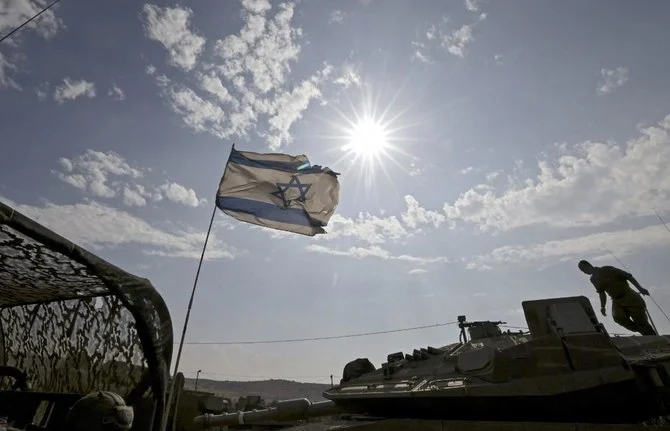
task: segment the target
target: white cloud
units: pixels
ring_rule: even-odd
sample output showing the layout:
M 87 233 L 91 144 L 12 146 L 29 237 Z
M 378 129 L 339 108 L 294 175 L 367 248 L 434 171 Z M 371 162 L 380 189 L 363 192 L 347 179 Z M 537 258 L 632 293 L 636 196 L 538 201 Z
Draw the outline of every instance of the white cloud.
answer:
M 439 212 L 428 210 L 420 206 L 419 202 L 411 195 L 406 195 L 404 199 L 407 207 L 405 211 L 401 216 L 404 223 L 409 227 L 413 229 L 419 228 L 422 225 L 432 225 L 437 228 L 443 223 L 444 223 L 446 219 L 445 215 Z
M 149 169 L 132 167 L 123 157 L 114 152 L 102 152 L 88 149 L 84 154 L 71 159 L 63 157 L 59 159 L 60 170 L 55 172 L 57 177 L 68 184 L 102 198 L 111 198 L 121 195 L 125 205 L 132 206 L 145 206 L 148 199 L 157 202 L 165 198 L 174 202 L 194 207 L 206 201 L 198 199 L 195 191 L 173 182 L 167 181 L 162 185 L 148 189 L 137 181 L 145 176 Z
M 448 259 L 444 257 L 429 257 L 427 258 L 408 255 L 392 255 L 386 250 L 378 246 L 374 245 L 367 247 L 351 247 L 345 250 L 339 250 L 316 244 L 312 244 L 305 247 L 308 251 L 332 255 L 336 256 L 351 257 L 359 259 L 370 257 L 374 257 L 386 260 L 395 260 L 409 262 L 419 264 L 442 263 L 449 263 Z
M 373 256 L 384 259 L 388 259 L 390 256 L 389 252 L 379 246 L 361 247 L 352 247 L 346 250 L 340 250 L 329 248 L 325 246 L 314 244 L 312 244 L 305 247 L 308 251 L 339 256 L 348 256 L 357 258 L 361 258 Z
M 81 203 L 73 205 L 59 205 L 48 203 L 42 207 L 31 206 L 14 203 L 2 197 L 3 202 L 72 241 L 86 248 L 97 249 L 131 244 L 139 248 L 143 253 L 168 257 L 179 257 L 199 259 L 206 232 L 191 230 L 161 230 L 130 214 L 96 202 Z M 223 243 L 214 235 L 209 237 L 206 259 L 234 258 L 245 253 Z
M 597 90 L 599 94 L 607 94 L 612 92 L 613 90 L 622 86 L 628 81 L 628 69 L 623 67 L 618 67 L 615 69 L 601 69 L 600 74 L 600 79 Z
M 45 101 L 48 97 L 48 95 L 50 92 L 50 84 L 47 82 L 41 82 L 34 90 L 36 95 L 39 101 L 41 102 Z
M 110 88 L 108 92 L 108 96 L 112 97 L 117 100 L 121 101 L 125 100 L 126 96 L 124 91 L 119 87 L 115 85 Z
M 413 161 L 409 163 L 409 167 L 408 174 L 410 176 L 416 176 L 420 175 L 423 171 L 423 169 L 418 166 L 418 162 L 417 161 Z
M 393 259 L 420 264 L 444 263 L 450 263 L 450 260 L 446 257 L 441 256 L 435 257 L 418 257 L 410 255 L 400 255 L 396 257 L 390 257 Z
M 128 185 L 124 185 L 123 190 L 123 203 L 128 206 L 145 206 L 147 202 L 145 198 L 145 194 L 144 189 L 141 185 L 135 185 L 135 187 Z
M 61 180 L 75 187 L 82 189 L 86 189 L 90 192 L 99 197 L 112 197 L 116 196 L 116 191 L 112 189 L 108 183 L 108 175 L 125 176 L 129 176 L 132 178 L 140 178 L 143 174 L 140 170 L 133 168 L 117 153 L 111 152 L 106 153 L 92 150 L 87 150 L 85 154 L 71 160 L 63 157 L 58 160 L 63 171 L 55 173 Z
M 188 206 L 197 207 L 200 203 L 193 189 L 189 189 L 177 183 L 167 182 L 159 187 L 159 190 L 163 192 L 164 196 L 168 199 L 174 202 L 181 203 Z
M 467 24 L 454 31 L 450 34 L 442 36 L 441 45 L 450 53 L 459 57 L 464 57 L 466 45 L 473 39 L 472 34 L 472 24 Z
M 670 114 L 657 125 L 640 129 L 640 136 L 621 146 L 614 142 L 596 143 L 588 141 L 570 148 L 553 164 L 545 160 L 538 162 L 539 172 L 536 178 L 527 178 L 498 193 L 492 187 L 481 185 L 462 193 L 455 202 L 445 204 L 444 210 L 449 220 L 474 223 L 482 230 L 507 230 L 523 226 L 542 224 L 561 227 L 601 225 L 623 217 L 648 215 L 653 214 L 652 207 L 665 211 L 670 210 Z
M 318 85 L 319 78 L 304 81 L 290 92 L 286 91 L 279 93 L 275 99 L 275 107 L 271 110 L 268 122 L 270 126 L 271 134 L 267 137 L 270 149 L 274 151 L 278 150 L 284 142 L 291 142 L 291 136 L 289 132 L 291 125 L 302 117 L 302 113 L 308 106 L 311 100 L 321 95 Z
M 430 64 L 434 62 L 426 52 L 427 50 L 426 44 L 421 42 L 413 41 L 412 45 L 414 49 L 412 57 L 412 61 L 417 60 L 423 63 Z
M 94 83 L 84 80 L 74 81 L 69 78 L 64 78 L 63 83 L 55 88 L 53 98 L 60 104 L 62 104 L 69 100 L 74 100 L 80 97 L 84 97 L 92 98 L 96 96 L 96 92 Z
M 247 8 L 247 13 L 243 14 L 245 26 L 238 35 L 234 34 L 216 42 L 216 50 L 218 55 L 224 62 L 217 67 L 228 80 L 238 76 L 248 76 L 251 85 L 247 87 L 263 94 L 285 83 L 285 74 L 290 70 L 289 63 L 297 59 L 300 49 L 298 41 L 302 36 L 302 29 L 290 27 L 294 11 L 294 3 L 285 3 L 280 6 L 278 11 L 273 19 L 267 19 L 265 15 L 268 9 L 259 10 Z
M 469 10 L 471 12 L 479 12 L 480 9 L 478 4 L 478 0 L 465 0 L 465 5 L 468 11 Z
M 269 0 L 242 0 L 243 7 L 252 12 L 258 14 L 262 14 L 270 10 L 272 6 Z
M 291 63 L 296 61 L 301 50 L 302 30 L 291 25 L 294 13 L 294 3 L 283 3 L 276 6 L 275 16 L 267 16 L 272 7 L 268 1 L 242 1 L 244 9 L 242 16 L 244 26 L 240 31 L 214 43 L 214 56 L 201 64 L 201 70 L 196 73 L 200 88 L 208 94 L 211 100 L 182 84 L 176 83 L 164 76 L 158 76 L 157 81 L 172 110 L 182 117 L 185 124 L 197 132 L 207 132 L 222 139 L 234 136 L 246 137 L 252 130 L 265 140 L 273 151 L 291 141 L 290 127 L 297 121 L 313 99 L 321 98 L 320 86 L 332 71 L 332 67 L 326 66 L 304 80 L 288 83 L 286 77 L 291 69 Z
M 340 238 L 349 238 L 362 243 L 366 246 L 383 244 L 389 242 L 396 242 L 409 237 L 420 230 L 423 225 L 430 225 L 438 228 L 446 219 L 445 215 L 439 212 L 425 209 L 420 204 L 413 196 L 408 195 L 404 197 L 406 207 L 400 217 L 392 216 L 379 216 L 368 213 L 359 213 L 356 217 L 348 218 L 336 213 L 331 218 L 326 229 L 329 234 L 315 237 L 319 240 L 329 241 Z
M 500 172 L 499 171 L 495 171 L 486 174 L 486 180 L 487 182 L 491 182 L 493 181 L 500 176 Z
M 529 246 L 513 245 L 500 247 L 485 255 L 478 256 L 469 263 L 469 269 L 491 269 L 493 265 L 516 263 L 525 263 L 529 265 L 534 265 L 541 261 L 557 263 L 570 260 L 577 262 L 581 259 L 597 261 L 608 256 L 610 250 L 619 258 L 646 249 L 670 246 L 670 235 L 664 226 L 658 225 L 643 228 L 599 233 L 561 240 L 555 240 Z
M 69 184 L 78 188 L 85 189 L 87 188 L 97 196 L 102 197 L 111 197 L 115 196 L 115 192 L 108 186 L 107 177 L 111 174 L 119 176 L 129 176 L 133 178 L 138 178 L 143 175 L 142 171 L 131 167 L 121 156 L 116 153 L 111 151 L 106 153 L 99 151 L 87 150 L 86 153 L 72 160 L 62 156 L 58 161 L 63 171 L 57 173 L 59 178 Z
M 407 272 L 411 275 L 414 275 L 423 274 L 427 272 L 428 271 L 422 268 L 414 268 Z
M 471 270 L 477 270 L 486 271 L 491 270 L 494 268 L 486 263 L 485 262 L 491 259 L 485 256 L 478 256 L 471 261 L 466 264 L 466 269 Z
M 397 240 L 410 235 L 405 228 L 395 216 L 383 217 L 379 217 L 366 213 L 361 213 L 355 218 L 347 218 L 337 214 L 332 215 L 327 228 L 328 234 L 317 237 L 319 239 L 330 240 L 342 237 L 350 237 L 368 244 L 381 244 L 391 240 Z
M 353 85 L 357 87 L 361 87 L 361 78 L 360 73 L 354 65 L 348 63 L 344 63 L 341 67 L 339 72 L 339 76 L 333 80 L 334 83 L 343 87 L 348 88 Z
M 17 66 L 12 63 L 0 52 L 0 88 L 13 88 L 21 91 L 21 88 L 13 79 L 10 75 L 11 71 L 17 71 Z
M 213 95 L 215 95 L 220 103 L 233 103 L 237 101 L 234 98 L 223 84 L 220 78 L 214 74 L 200 74 L 200 84 L 201 88 Z
M 161 43 L 168 50 L 170 57 L 170 63 L 187 71 L 193 70 L 198 58 L 202 51 L 205 44 L 205 39 L 191 31 L 189 27 L 192 14 L 192 10 L 186 7 L 167 7 L 163 8 L 150 4 L 145 4 L 143 9 L 146 16 L 145 29 L 147 36 L 151 39 Z
M 471 23 L 462 25 L 455 29 L 450 24 L 450 20 L 444 16 L 437 25 L 431 25 L 425 33 L 425 39 L 433 44 L 438 43 L 441 48 L 453 55 L 461 58 L 465 56 L 467 46 L 474 40 L 473 33 L 474 27 L 487 18 L 485 13 L 480 13 L 476 19 Z M 427 63 L 431 62 L 430 57 L 427 53 L 427 44 L 422 42 L 417 41 L 412 43 L 415 48 L 412 58 Z M 469 10 L 471 6 L 476 7 L 475 2 L 466 2 Z
M 172 110 L 181 116 L 184 123 L 197 132 L 209 132 L 221 138 L 227 138 L 232 132 L 226 129 L 225 125 L 226 115 L 221 107 L 198 96 L 192 89 L 178 84 L 174 84 L 163 76 L 159 76 L 157 82 L 161 85 L 164 97 L 169 99 Z
M 340 10 L 335 10 L 331 12 L 330 16 L 329 23 L 331 23 L 335 22 L 340 23 L 344 20 L 345 16 L 344 12 Z

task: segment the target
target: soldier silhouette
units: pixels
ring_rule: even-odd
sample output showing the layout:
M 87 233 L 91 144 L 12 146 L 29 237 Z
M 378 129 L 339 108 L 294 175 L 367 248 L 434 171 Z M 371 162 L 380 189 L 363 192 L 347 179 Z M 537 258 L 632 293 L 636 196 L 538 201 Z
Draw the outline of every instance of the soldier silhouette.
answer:
M 637 332 L 643 335 L 657 335 L 649 321 L 646 312 L 646 305 L 640 294 L 649 295 L 649 291 L 642 287 L 631 274 L 618 268 L 611 266 L 595 267 L 585 260 L 581 260 L 578 264 L 579 269 L 586 274 L 591 276 L 590 280 L 599 294 L 601 305 L 601 315 L 607 316 L 605 309 L 608 294 L 612 301 L 612 317 L 616 323 L 633 332 Z M 640 293 L 633 291 L 628 282 L 634 285 Z

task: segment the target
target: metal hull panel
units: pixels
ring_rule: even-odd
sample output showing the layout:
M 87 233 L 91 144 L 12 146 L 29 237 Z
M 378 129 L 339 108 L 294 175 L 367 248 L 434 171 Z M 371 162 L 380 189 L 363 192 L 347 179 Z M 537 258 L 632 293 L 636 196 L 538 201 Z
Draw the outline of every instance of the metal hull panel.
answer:
M 462 398 L 446 397 L 441 398 L 401 397 L 391 398 L 387 397 L 375 398 L 337 399 L 333 400 L 337 405 L 349 412 L 353 411 L 388 418 L 429 419 L 468 421 L 505 421 L 611 423 L 633 423 L 640 422 L 655 414 L 655 404 L 652 399 L 639 393 L 634 381 L 625 381 L 584 390 L 549 396 L 506 396 L 484 397 L 467 396 Z

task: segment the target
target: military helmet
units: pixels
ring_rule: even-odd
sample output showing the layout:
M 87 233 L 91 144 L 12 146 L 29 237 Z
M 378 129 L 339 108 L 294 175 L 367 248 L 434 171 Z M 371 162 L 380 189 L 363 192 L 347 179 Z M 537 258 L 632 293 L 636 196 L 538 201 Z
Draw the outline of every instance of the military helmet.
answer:
M 104 391 L 97 391 L 80 398 L 71 408 L 68 414 L 66 422 L 68 429 L 72 431 L 121 430 L 129 430 L 132 426 L 134 418 L 134 412 L 132 407 L 126 405 L 122 397 L 114 392 Z

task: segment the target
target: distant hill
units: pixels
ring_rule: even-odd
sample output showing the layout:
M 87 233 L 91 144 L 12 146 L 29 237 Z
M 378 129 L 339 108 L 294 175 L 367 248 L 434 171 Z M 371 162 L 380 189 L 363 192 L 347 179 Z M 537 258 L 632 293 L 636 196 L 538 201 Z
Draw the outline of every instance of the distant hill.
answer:
M 260 395 L 267 403 L 276 400 L 281 400 L 299 398 L 306 398 L 312 401 L 320 401 L 324 400 L 321 394 L 326 389 L 330 387 L 330 384 L 307 383 L 285 380 L 239 381 L 219 381 L 200 378 L 198 381 L 198 391 L 210 392 L 220 396 L 227 397 L 235 401 L 241 397 L 249 395 Z M 185 389 L 194 389 L 195 383 L 195 379 L 186 378 L 185 383 Z

